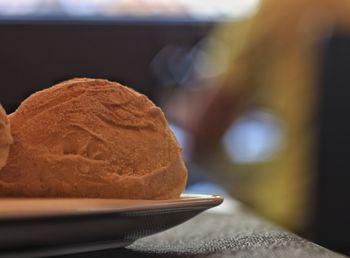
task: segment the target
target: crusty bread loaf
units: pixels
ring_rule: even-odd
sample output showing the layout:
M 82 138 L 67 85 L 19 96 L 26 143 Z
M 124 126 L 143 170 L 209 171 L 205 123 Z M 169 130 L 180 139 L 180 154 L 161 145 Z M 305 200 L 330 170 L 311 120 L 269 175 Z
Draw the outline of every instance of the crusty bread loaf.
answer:
M 0 170 L 4 167 L 7 161 L 8 157 L 9 150 L 13 140 L 11 136 L 10 125 L 8 121 L 6 113 L 2 106 L 0 104 Z
M 166 199 L 179 197 L 184 188 L 187 177 L 187 171 L 182 160 L 180 148 L 168 126 L 162 111 L 151 102 L 147 97 L 119 84 L 105 80 L 80 78 L 69 80 L 34 94 L 24 101 L 10 118 L 14 141 L 7 164 L 0 172 L 0 196 L 45 197 L 89 197 L 143 199 Z

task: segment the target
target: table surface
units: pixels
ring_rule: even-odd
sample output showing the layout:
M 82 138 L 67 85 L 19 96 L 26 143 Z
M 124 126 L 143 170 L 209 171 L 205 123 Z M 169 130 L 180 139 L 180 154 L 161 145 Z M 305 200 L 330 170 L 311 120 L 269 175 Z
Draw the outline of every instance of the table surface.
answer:
M 263 220 L 233 201 L 227 200 L 223 206 L 204 213 L 176 227 L 161 233 L 141 239 L 135 242 L 130 246 L 126 248 L 108 250 L 81 254 L 69 255 L 63 257 L 79 258 L 108 257 L 134 257 L 138 258 L 165 257 L 183 258 L 184 257 L 209 257 L 218 258 L 224 257 L 255 258 L 267 258 L 281 257 L 288 258 L 293 257 L 320 258 L 324 257 L 331 258 L 345 257 L 308 241 Z

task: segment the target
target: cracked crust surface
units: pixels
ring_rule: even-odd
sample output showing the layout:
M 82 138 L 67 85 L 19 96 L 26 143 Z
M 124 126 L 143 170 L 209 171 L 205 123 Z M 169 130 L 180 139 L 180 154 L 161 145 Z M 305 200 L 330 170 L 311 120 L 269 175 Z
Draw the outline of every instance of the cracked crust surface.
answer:
M 184 188 L 188 174 L 181 157 L 181 151 L 168 126 L 162 111 L 151 102 L 147 97 L 119 84 L 105 80 L 80 78 L 66 81 L 34 94 L 23 102 L 10 119 L 14 141 L 7 164 L 0 173 L 0 196 L 51 197 L 91 197 L 141 199 L 166 199 L 179 197 Z

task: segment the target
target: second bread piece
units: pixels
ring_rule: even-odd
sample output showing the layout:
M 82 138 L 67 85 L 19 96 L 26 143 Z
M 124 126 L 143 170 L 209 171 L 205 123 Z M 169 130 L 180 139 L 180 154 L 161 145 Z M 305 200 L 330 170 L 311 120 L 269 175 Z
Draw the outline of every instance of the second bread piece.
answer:
M 7 164 L 0 173 L 0 196 L 35 197 L 93 197 L 139 199 L 166 199 L 179 197 L 186 183 L 187 171 L 182 160 L 180 149 L 173 135 L 169 129 L 163 113 L 147 97 L 117 83 L 94 79 L 73 79 L 36 93 L 23 102 L 15 113 L 9 116 L 15 141 Z
M 0 170 L 4 167 L 7 161 L 9 152 L 10 146 L 11 145 L 13 140 L 12 139 L 10 128 L 10 124 L 9 124 L 5 110 L 3 109 L 1 105 L 0 106 Z

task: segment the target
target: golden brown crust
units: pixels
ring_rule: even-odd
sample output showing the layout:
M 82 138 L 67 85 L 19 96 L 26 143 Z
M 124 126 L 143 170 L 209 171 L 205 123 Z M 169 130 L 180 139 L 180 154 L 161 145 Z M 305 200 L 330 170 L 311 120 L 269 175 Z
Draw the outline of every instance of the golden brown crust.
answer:
M 10 124 L 9 124 L 5 110 L 3 109 L 1 105 L 0 106 L 0 170 L 4 167 L 7 161 L 9 152 L 10 146 L 11 145 L 13 140 L 12 139 L 10 128 Z
M 10 116 L 12 133 L 15 140 L 10 152 L 8 163 L 0 173 L 0 196 L 57 197 L 90 197 L 144 199 L 158 199 L 177 198 L 183 190 L 187 177 L 187 172 L 182 160 L 180 149 L 168 126 L 163 113 L 147 97 L 119 84 L 104 80 L 80 78 L 66 81 L 45 90 L 35 93 L 22 103 L 16 112 Z

